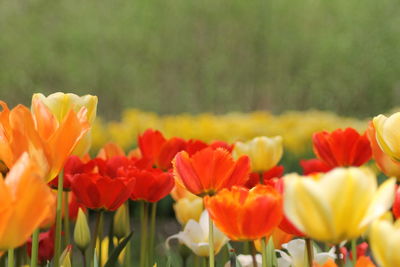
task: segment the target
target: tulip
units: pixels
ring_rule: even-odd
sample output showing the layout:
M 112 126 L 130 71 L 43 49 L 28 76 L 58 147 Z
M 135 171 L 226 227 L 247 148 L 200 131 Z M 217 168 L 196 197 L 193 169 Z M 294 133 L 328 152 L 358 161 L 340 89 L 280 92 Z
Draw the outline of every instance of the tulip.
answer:
M 283 176 L 284 172 L 284 167 L 281 165 L 273 167 L 269 170 L 260 173 L 254 172 L 250 173 L 249 179 L 244 186 L 250 189 L 255 186 L 255 185 L 260 183 L 260 176 L 262 176 L 262 184 L 268 184 L 269 181 L 274 178 L 279 178 Z
M 188 221 L 192 219 L 193 220 L 198 221 L 204 209 L 203 204 L 203 200 L 200 198 L 195 196 L 192 198 L 182 198 L 177 201 L 173 206 L 177 220 L 181 225 L 185 225 Z
M 288 218 L 297 228 L 308 236 L 317 240 L 337 244 L 345 240 L 349 240 L 354 239 L 363 234 L 372 221 L 386 212 L 391 206 L 394 200 L 395 178 L 387 179 L 378 189 L 377 180 L 374 174 L 367 169 L 357 168 L 353 167 L 351 168 L 337 168 L 325 174 L 311 177 L 302 177 L 296 174 L 291 174 L 284 177 L 285 188 L 284 201 L 284 208 L 285 214 Z
M 370 141 L 372 150 L 372 154 L 376 164 L 381 171 L 386 175 L 388 176 L 392 176 L 400 178 L 400 163 L 395 160 L 390 156 L 383 151 L 378 143 L 376 132 L 374 125 L 371 121 L 367 130 L 367 134 L 368 138 Z
M 255 240 L 270 235 L 273 229 L 278 226 L 281 221 L 283 216 L 282 209 L 282 197 L 280 193 L 276 191 L 273 187 L 265 185 L 259 185 L 249 190 L 247 188 L 233 186 L 231 190 L 225 189 L 214 196 L 206 196 L 204 199 L 205 206 L 217 227 L 232 240 Z
M 72 183 L 72 190 L 80 203 L 91 209 L 105 209 L 111 211 L 117 210 L 131 195 L 135 185 L 135 177 L 123 176 L 127 174 L 119 172 L 128 166 L 127 165 L 132 164 L 129 160 L 123 157 L 114 157 L 106 161 L 99 159 L 94 159 L 98 172 L 95 173 L 91 172 L 78 174 L 74 176 Z
M 55 197 L 44 181 L 45 173 L 35 160 L 30 158 L 27 153 L 23 153 L 10 170 L 5 179 L 0 178 L 0 204 L 2 211 L 0 218 L 0 251 L 17 247 L 25 243 L 33 232 L 48 219 L 50 215 L 54 216 Z
M 109 237 L 107 236 L 103 238 L 101 245 L 100 247 L 99 240 L 98 238 L 96 241 L 97 245 L 96 246 L 96 252 L 99 256 L 99 248 L 101 248 L 101 266 L 103 267 L 107 261 L 108 260 L 109 250 Z M 121 266 L 123 262 L 126 254 L 127 247 L 124 247 L 118 257 L 118 261 Z M 113 245 L 116 247 L 118 244 L 118 240 L 115 236 L 113 239 Z
M 397 112 L 388 117 L 381 115 L 376 116 L 373 120 L 373 124 L 376 130 L 376 138 L 382 150 L 388 155 L 395 160 L 400 161 L 400 145 L 399 147 L 400 136 L 398 132 L 398 126 L 400 122 L 400 112 Z
M 40 264 L 44 264 L 48 262 L 49 261 L 51 261 L 54 255 L 54 228 L 51 228 L 49 231 L 45 232 L 39 234 L 39 242 L 38 259 L 38 263 Z M 27 243 L 27 252 L 29 256 L 30 257 L 31 257 L 32 245 L 32 239 L 29 239 Z
M 174 239 L 178 239 L 182 243 L 192 250 L 196 255 L 200 256 L 209 257 L 209 216 L 206 210 L 201 214 L 199 221 L 189 220 L 184 228 L 183 232 L 170 236 L 166 241 L 166 247 L 169 248 L 169 244 L 170 240 Z M 218 254 L 222 247 L 228 242 L 228 238 L 214 225 L 213 237 L 214 243 L 214 248 L 215 254 Z
M 281 256 L 277 259 L 278 263 L 278 266 L 282 266 L 301 267 L 307 266 L 306 262 L 305 251 L 306 247 L 304 239 L 295 239 L 282 246 L 287 252 L 287 253 L 281 250 L 276 250 Z M 324 265 L 329 259 L 336 259 L 335 252 L 335 248 L 333 248 L 328 252 L 318 253 L 316 248 L 313 245 L 313 249 L 314 261 L 318 264 Z
M 158 169 L 147 169 L 143 170 L 141 169 L 135 168 L 127 171 L 127 176 L 135 178 L 136 184 L 133 190 L 130 198 L 133 200 L 144 200 L 148 202 L 157 202 L 168 195 L 174 187 L 174 181 L 173 176 L 171 172 L 164 172 Z
M 400 220 L 397 220 L 394 224 L 387 220 L 376 220 L 372 225 L 369 234 L 370 240 L 370 244 L 374 257 L 379 265 L 383 267 L 389 267 L 400 266 L 400 257 L 398 252 L 400 248 Z
M 282 245 L 287 243 L 292 240 L 294 236 L 285 232 L 278 227 L 272 231 L 270 238 L 271 237 L 273 242 L 274 248 L 280 249 L 282 246 Z M 262 246 L 261 241 L 262 240 L 258 239 L 254 241 L 254 244 L 258 252 L 262 252 Z M 267 239 L 269 238 L 268 236 Z
M 54 116 L 46 106 L 41 101 L 34 101 L 34 113 L 24 106 L 19 105 L 10 111 L 5 103 L 0 100 L 0 104 L 3 109 L 0 113 L 0 159 L 5 163 L 8 168 L 12 167 L 23 152 L 29 152 L 30 156 L 36 158 L 42 165 L 47 167 L 48 170 L 44 180 L 49 181 L 57 175 L 63 166 L 67 157 L 71 154 L 77 143 L 88 130 L 89 125 L 86 119 L 86 109 L 84 108 L 77 113 L 72 110 L 69 111 L 63 121 L 58 122 Z
M 400 218 L 400 188 L 398 185 L 395 192 L 395 198 L 392 209 L 393 214 L 396 219 Z
M 80 250 L 85 251 L 88 246 L 89 246 L 90 242 L 90 232 L 86 216 L 84 212 L 80 209 L 79 209 L 78 213 L 78 217 L 76 223 L 74 231 L 74 239 L 75 243 Z
M 79 96 L 74 94 L 68 93 L 66 94 L 59 92 L 50 95 L 46 97 L 43 94 L 39 93 L 34 94 L 32 98 L 32 108 L 35 113 L 38 112 L 36 102 L 42 102 L 50 111 L 54 116 L 56 120 L 60 123 L 64 120 L 70 110 L 74 110 L 75 112 L 79 112 L 83 107 L 87 109 L 86 118 L 89 124 L 92 125 L 96 117 L 97 105 L 98 100 L 97 96 L 87 95 L 83 96 Z M 91 145 L 91 134 L 89 129 L 78 143 L 73 152 L 76 155 L 81 156 L 88 152 Z
M 251 163 L 251 168 L 252 172 L 259 172 L 268 170 L 272 168 L 277 165 L 282 156 L 283 152 L 282 137 L 278 136 L 270 138 L 263 136 L 261 137 L 257 137 L 249 141 L 244 143 L 240 142 L 236 142 L 234 148 L 232 152 L 234 158 L 237 159 L 242 156 L 245 155 L 249 156 Z
M 129 208 L 128 203 L 125 204 L 119 207 L 114 216 L 113 221 L 113 234 L 119 239 L 123 238 L 129 235 L 130 231 L 130 225 Z
M 187 152 L 183 151 L 178 153 L 175 158 L 173 166 L 175 179 L 177 183 L 182 185 L 193 194 L 203 196 L 208 194 L 211 195 L 225 188 L 230 188 L 235 185 L 242 185 L 246 183 L 248 179 L 250 168 L 248 156 L 242 156 L 236 161 L 234 161 L 231 155 L 224 149 L 218 147 L 215 151 L 211 148 L 205 148 L 190 157 Z
M 346 128 L 346 130 L 338 129 L 330 133 L 325 131 L 314 133 L 312 139 L 314 152 L 317 156 L 331 167 L 360 166 L 366 162 L 371 158 L 371 149 L 369 141 L 365 134 L 361 135 L 355 130 L 352 128 Z
M 309 175 L 317 173 L 325 173 L 331 170 L 333 168 L 332 167 L 328 165 L 325 161 L 318 159 L 311 159 L 307 160 L 301 160 L 300 163 L 301 167 L 303 170 L 303 174 L 305 175 Z

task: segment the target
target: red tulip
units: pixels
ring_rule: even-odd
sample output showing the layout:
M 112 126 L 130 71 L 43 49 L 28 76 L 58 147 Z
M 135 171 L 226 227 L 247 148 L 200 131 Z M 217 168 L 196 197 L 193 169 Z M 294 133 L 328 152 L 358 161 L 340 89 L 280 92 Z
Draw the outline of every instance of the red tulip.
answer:
M 262 177 L 263 175 L 263 184 L 267 184 L 269 179 L 275 178 L 279 178 L 283 176 L 284 172 L 284 167 L 281 165 L 277 165 L 279 166 L 276 166 L 267 171 L 263 172 Z M 249 179 L 245 185 L 245 187 L 249 188 L 250 189 L 256 185 L 260 183 L 260 174 L 256 172 L 251 172 L 253 173 L 250 173 Z
M 396 219 L 400 218 L 400 188 L 398 185 L 396 191 L 395 195 L 395 199 L 393 204 L 392 211 Z
M 131 195 L 131 200 L 144 200 L 150 202 L 156 202 L 160 200 L 166 196 L 170 193 L 174 186 L 174 181 L 173 176 L 171 172 L 164 172 L 158 169 L 148 169 L 144 170 L 136 168 L 134 168 L 128 171 L 130 177 L 135 177 L 136 181 L 136 184 Z
M 72 190 L 75 194 L 79 202 L 92 209 L 104 209 L 114 211 L 127 200 L 128 200 L 134 188 L 136 178 L 128 176 L 124 176 L 123 169 L 134 163 L 125 157 L 114 157 L 108 160 L 96 159 L 95 160 L 98 171 L 97 173 L 90 172 L 78 174 L 74 176 L 72 184 Z
M 300 160 L 300 166 L 302 167 L 304 176 L 305 175 L 309 175 L 317 173 L 325 173 L 331 170 L 333 168 L 330 166 L 322 160 L 318 159 L 310 159 L 308 160 Z
M 190 157 L 187 152 L 183 151 L 178 153 L 174 160 L 174 174 L 176 182 L 184 186 L 187 190 L 196 195 L 202 195 L 213 194 L 225 188 L 230 188 L 235 185 L 244 185 L 249 178 L 250 164 L 248 156 L 242 156 L 235 162 L 229 152 L 221 148 L 214 150 L 209 147 L 198 152 Z
M 331 167 L 346 166 L 360 166 L 370 159 L 372 154 L 369 140 L 365 134 L 361 136 L 354 128 L 346 128 L 346 130 L 338 129 L 330 133 L 325 131 L 319 132 L 313 134 L 313 144 L 314 152 L 317 156 Z
M 45 232 L 39 234 L 39 238 L 38 259 L 38 264 L 44 264 L 48 262 L 49 261 L 51 261 L 54 255 L 54 239 L 55 235 L 54 234 L 55 230 L 53 226 L 49 231 Z M 30 258 L 31 256 L 32 244 L 32 239 L 27 240 L 27 252 L 29 256 Z

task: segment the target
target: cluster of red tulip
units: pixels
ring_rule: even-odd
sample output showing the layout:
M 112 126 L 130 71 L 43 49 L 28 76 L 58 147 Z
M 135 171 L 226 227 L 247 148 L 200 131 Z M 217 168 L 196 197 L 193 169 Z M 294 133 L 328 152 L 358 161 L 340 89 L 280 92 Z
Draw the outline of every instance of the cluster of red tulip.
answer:
M 84 265 L 115 266 L 122 250 L 126 247 L 124 266 L 131 266 L 135 261 L 130 252 L 131 231 L 129 210 L 127 204 L 129 200 L 140 203 L 141 211 L 140 248 L 139 267 L 145 267 L 154 265 L 156 203 L 171 193 L 175 200 L 199 198 L 209 214 L 208 225 L 203 228 L 190 219 L 185 226 L 197 240 L 191 241 L 183 234 L 176 236 L 189 247 L 195 244 L 195 254 L 209 256 L 209 266 L 215 266 L 215 256 L 228 238 L 233 241 L 255 241 L 255 245 L 262 253 L 262 266 L 290 266 L 277 261 L 275 250 L 295 237 L 305 238 L 305 266 L 343 266 L 344 260 L 351 259 L 357 267 L 375 266 L 369 256 L 367 243 L 361 241 L 357 248 L 357 240 L 366 230 L 371 220 L 381 216 L 392 204 L 394 182 L 388 181 L 377 198 L 366 199 L 355 220 L 347 222 L 353 226 L 343 227 L 346 215 L 352 213 L 351 196 L 360 172 L 368 179 L 372 176 L 356 168 L 365 164 L 373 157 L 381 171 L 388 175 L 398 175 L 400 168 L 393 155 L 386 151 L 392 145 L 384 142 L 372 123 L 364 136 L 351 128 L 315 133 L 313 137 L 314 159 L 299 161 L 307 180 L 294 177 L 283 177 L 284 167 L 278 164 L 282 155 L 281 138 L 255 138 L 249 143 L 228 144 L 219 140 L 208 144 L 200 140 L 185 140 L 179 137 L 165 138 L 161 132 L 149 129 L 137 138 L 138 148 L 127 154 L 114 144 L 105 145 L 93 159 L 89 157 L 90 126 L 95 117 L 97 98 L 90 96 L 81 97 L 59 93 L 46 97 L 39 94 L 34 96 L 31 110 L 21 105 L 10 110 L 4 102 L 0 102 L 0 148 L 1 172 L 4 178 L 0 179 L 0 252 L 9 251 L 3 258 L 11 266 L 28 263 L 19 247 L 26 245 L 31 265 L 53 263 L 55 267 L 71 265 L 72 244 L 82 251 Z M 323 198 L 313 181 L 328 181 L 332 175 L 352 182 L 342 183 L 344 195 L 349 192 L 349 198 L 343 203 L 326 193 L 328 200 L 324 205 L 318 202 Z M 336 246 L 336 256 L 321 263 L 314 254 L 312 239 Z M 115 246 L 114 251 L 103 251 L 103 215 L 105 211 L 113 212 L 114 228 L 108 233 L 110 250 Z M 88 209 L 96 217 L 94 231 L 90 232 L 85 213 Z M 396 219 L 400 216 L 400 188 L 396 194 L 393 212 Z M 346 240 L 353 240 L 351 254 L 340 243 Z M 381 266 L 391 266 L 384 256 L 377 256 Z M 70 221 L 76 221 L 71 242 Z M 257 266 L 257 258 L 253 253 L 251 266 Z M 331 182 L 324 182 L 335 191 L 337 186 Z M 371 191 L 378 187 L 373 181 Z M 227 238 L 219 242 L 217 236 Z M 293 259 L 292 266 L 299 267 Z M 114 245 L 114 235 L 118 239 Z

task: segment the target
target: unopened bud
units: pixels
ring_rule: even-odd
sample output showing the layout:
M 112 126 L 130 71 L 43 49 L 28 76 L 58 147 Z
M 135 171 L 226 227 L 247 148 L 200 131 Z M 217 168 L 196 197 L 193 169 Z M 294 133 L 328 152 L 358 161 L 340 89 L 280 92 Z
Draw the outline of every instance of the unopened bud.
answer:
M 121 238 L 128 236 L 130 232 L 129 209 L 128 204 L 127 203 L 125 204 L 120 206 L 116 212 L 114 218 L 113 230 L 116 237 L 120 239 Z
M 74 239 L 75 243 L 79 249 L 84 250 L 89 246 L 90 242 L 90 232 L 85 213 L 79 208 L 78 215 L 74 231 Z

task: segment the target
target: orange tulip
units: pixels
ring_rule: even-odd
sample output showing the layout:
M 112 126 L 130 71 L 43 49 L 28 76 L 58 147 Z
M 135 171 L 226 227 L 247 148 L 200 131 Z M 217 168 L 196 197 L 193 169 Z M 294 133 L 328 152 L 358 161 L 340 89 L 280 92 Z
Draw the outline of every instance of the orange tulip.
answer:
M 0 250 L 4 250 L 17 247 L 26 242 L 35 229 L 36 229 L 52 216 L 54 216 L 54 207 L 56 202 L 55 197 L 51 190 L 44 181 L 45 172 L 38 163 L 29 157 L 27 153 L 23 153 L 21 157 L 16 161 L 5 179 L 0 177 Z
M 63 166 L 67 158 L 71 153 L 78 142 L 89 129 L 89 125 L 86 119 L 86 108 L 82 108 L 77 114 L 71 109 L 60 123 L 56 118 L 40 100 L 33 101 L 33 102 L 33 112 L 23 105 L 19 105 L 11 110 L 9 110 L 6 102 L 0 101 L 0 105 L 3 109 L 0 113 L 0 159 L 5 163 L 8 168 L 12 167 L 23 152 L 27 151 L 31 157 L 39 158 L 38 160 L 48 166 L 48 170 L 44 180 L 49 181 L 56 177 Z
M 253 240 L 270 235 L 273 229 L 278 226 L 282 219 L 283 215 L 283 202 L 281 194 L 272 187 L 267 185 L 257 185 L 249 191 L 247 188 L 234 186 L 230 190 L 224 189 L 214 196 L 206 196 L 204 199 L 205 206 L 216 226 L 232 240 Z
M 173 162 L 174 175 L 177 183 L 182 185 L 193 194 L 202 196 L 207 195 L 211 195 L 225 188 L 230 188 L 233 186 L 240 186 L 245 184 L 249 178 L 250 166 L 249 158 L 246 156 L 242 156 L 236 162 L 232 157 L 228 151 L 222 148 L 213 149 L 209 147 L 199 151 L 190 157 L 188 153 L 184 151 L 178 153 Z
M 354 267 L 376 267 L 376 265 L 372 262 L 370 258 L 366 256 L 361 256 L 363 257 L 358 258 Z M 313 264 L 313 267 L 337 267 L 337 264 L 331 259 L 324 264 L 325 265 L 320 265 L 316 263 Z
M 283 244 L 285 244 L 292 240 L 294 236 L 285 232 L 278 227 L 273 230 L 270 236 L 272 238 L 275 250 L 276 249 L 281 249 Z M 262 248 L 261 239 L 258 239 L 254 241 L 254 244 L 258 252 L 262 252 Z M 267 239 L 269 238 L 268 236 Z

